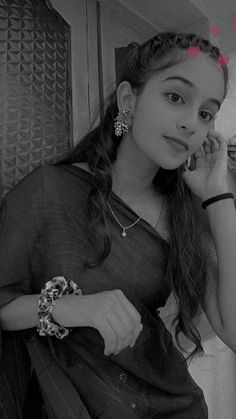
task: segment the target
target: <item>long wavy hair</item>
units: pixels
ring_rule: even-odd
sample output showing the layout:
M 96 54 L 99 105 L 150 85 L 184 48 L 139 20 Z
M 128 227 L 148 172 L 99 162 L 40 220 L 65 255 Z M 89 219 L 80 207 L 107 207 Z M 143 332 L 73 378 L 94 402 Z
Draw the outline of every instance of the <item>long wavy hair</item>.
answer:
M 184 182 L 182 176 L 183 165 L 175 170 L 159 169 L 153 181 L 167 198 L 167 214 L 170 234 L 169 251 L 167 266 L 164 279 L 164 286 L 166 290 L 172 290 L 177 303 L 177 313 L 173 323 L 175 327 L 175 337 L 180 347 L 180 331 L 193 342 L 195 347 L 190 356 L 198 352 L 203 352 L 200 335 L 193 320 L 199 312 L 200 307 L 204 300 L 204 295 L 208 278 L 209 260 L 203 244 L 203 233 L 212 238 L 208 218 L 201 209 L 201 203 L 199 198 L 195 196 Z M 111 238 L 107 221 L 107 202 L 111 196 L 112 184 L 111 168 L 116 159 L 118 148 L 122 138 L 114 135 L 114 120 L 118 112 L 116 90 L 109 96 L 106 110 L 98 125 L 90 131 L 66 157 L 57 164 L 87 162 L 90 169 L 94 175 L 94 186 L 91 190 L 89 195 L 90 227 L 92 231 L 99 234 L 102 239 L 103 247 L 99 258 L 95 261 L 90 261 L 86 264 L 88 268 L 93 268 L 102 263 L 109 254 L 111 247 Z M 146 83 L 152 75 L 161 71 L 186 59 L 186 50 L 190 47 L 199 47 L 201 51 L 216 62 L 221 54 L 219 49 L 207 40 L 192 33 L 182 33 L 164 32 L 157 35 L 143 44 L 131 43 L 128 47 L 128 56 L 122 70 L 117 84 L 126 80 L 136 89 L 137 94 L 141 93 Z M 163 334 L 160 344 L 165 358 L 168 361 L 168 351 L 167 342 Z M 222 66 L 226 96 L 228 81 L 228 72 L 226 66 Z

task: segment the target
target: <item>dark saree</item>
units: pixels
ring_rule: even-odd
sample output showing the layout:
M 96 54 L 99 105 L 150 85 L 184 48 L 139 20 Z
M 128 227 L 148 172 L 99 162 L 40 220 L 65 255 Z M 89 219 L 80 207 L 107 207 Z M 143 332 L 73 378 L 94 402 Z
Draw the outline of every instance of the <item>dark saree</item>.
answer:
M 3 202 L 1 210 L 0 245 L 0 279 L 1 283 L 0 304 L 5 304 L 21 295 L 39 293 L 45 282 L 57 275 L 66 275 L 79 284 L 83 294 L 91 294 L 107 290 L 121 289 L 141 315 L 144 328 L 133 348 L 127 348 L 117 355 L 107 357 L 103 355 L 104 346 L 103 339 L 97 330 L 88 327 L 74 328 L 70 335 L 62 340 L 54 338 L 38 337 L 34 329 L 23 332 L 44 398 L 54 412 L 51 417 L 58 418 L 79 418 L 124 419 L 129 418 L 204 419 L 208 417 L 206 404 L 201 390 L 193 380 L 188 372 L 183 356 L 174 346 L 171 337 L 158 314 L 158 308 L 164 306 L 170 291 L 164 290 L 163 279 L 167 262 L 169 246 L 147 222 L 142 220 L 127 232 L 127 238 L 121 238 L 121 228 L 108 213 L 112 239 L 112 249 L 107 259 L 98 267 L 91 269 L 85 268 L 84 261 L 94 261 L 99 255 L 103 244 L 99 236 L 92 237 L 88 227 L 88 194 L 93 182 L 93 176 L 82 169 L 71 165 L 39 167 L 20 182 L 7 196 Z M 110 203 L 122 225 L 130 225 L 138 216 L 116 194 L 112 193 Z M 165 338 L 168 348 L 169 365 L 167 370 L 160 344 L 160 335 Z M 57 412 L 55 405 L 60 406 L 61 400 L 66 412 L 62 417 L 60 407 Z M 80 397 L 85 407 L 81 411 Z

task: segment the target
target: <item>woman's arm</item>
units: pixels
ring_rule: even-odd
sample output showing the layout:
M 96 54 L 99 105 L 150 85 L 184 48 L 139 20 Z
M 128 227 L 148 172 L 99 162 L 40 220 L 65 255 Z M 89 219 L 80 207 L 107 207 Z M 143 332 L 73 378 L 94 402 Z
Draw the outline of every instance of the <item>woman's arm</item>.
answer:
M 32 295 L 23 295 L 17 298 L 0 308 L 0 328 L 3 330 L 22 330 L 37 327 L 39 320 L 37 312 L 38 308 L 38 302 L 39 294 L 34 294 Z M 67 297 L 65 296 L 61 299 L 57 300 L 56 304 L 53 308 L 52 314 L 55 321 L 64 326 L 68 327 L 83 326 L 87 326 L 86 322 L 89 322 L 85 315 L 84 299 L 79 296 L 71 296 Z
M 105 342 L 105 355 L 116 354 L 129 345 L 131 348 L 135 343 L 142 329 L 141 316 L 135 308 L 125 296 L 121 290 L 111 290 L 89 295 L 67 295 L 59 298 L 53 308 L 52 315 L 55 321 L 59 324 L 66 327 L 91 327 L 95 328 L 99 331 Z M 36 327 L 38 323 L 38 317 L 37 313 L 38 303 L 38 294 L 21 296 L 10 302 L 0 309 L 0 327 L 4 330 L 21 330 Z
M 38 323 L 37 306 L 39 296 L 37 294 L 33 295 L 24 295 L 19 297 L 7 304 L 0 308 L 0 328 L 3 330 L 21 330 L 36 327 Z
M 236 213 L 233 199 L 227 199 L 213 203 L 207 207 L 211 229 L 215 245 L 215 250 L 216 256 L 212 251 L 212 257 L 217 263 L 217 273 L 216 278 L 210 277 L 205 299 L 205 305 L 204 309 L 210 323 L 217 334 L 232 350 L 236 351 Z

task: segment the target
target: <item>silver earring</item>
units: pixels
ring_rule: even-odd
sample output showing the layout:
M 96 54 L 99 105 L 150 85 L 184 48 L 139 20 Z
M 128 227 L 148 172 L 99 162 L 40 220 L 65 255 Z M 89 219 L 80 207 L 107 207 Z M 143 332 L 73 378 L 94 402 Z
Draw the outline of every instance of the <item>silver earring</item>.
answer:
M 115 119 L 114 127 L 115 129 L 115 135 L 119 137 L 120 135 L 121 137 L 124 133 L 128 132 L 130 126 L 132 126 L 133 120 L 133 116 L 131 113 L 130 109 L 126 108 L 122 111 L 120 111 Z

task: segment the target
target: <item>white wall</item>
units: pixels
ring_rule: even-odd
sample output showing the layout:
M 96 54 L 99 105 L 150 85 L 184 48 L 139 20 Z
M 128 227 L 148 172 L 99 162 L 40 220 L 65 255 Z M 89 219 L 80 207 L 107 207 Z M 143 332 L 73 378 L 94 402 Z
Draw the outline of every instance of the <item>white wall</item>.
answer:
M 209 27 L 214 26 L 220 26 L 221 32 L 218 37 L 211 36 L 211 41 L 222 50 L 222 55 L 228 55 L 235 51 L 236 26 L 232 24 L 232 20 L 236 17 L 236 0 L 190 0 L 209 20 Z
M 230 78 L 229 83 L 229 91 L 227 96 L 223 103 L 219 112 L 217 116 L 216 123 L 216 129 L 220 131 L 225 137 L 228 140 L 234 136 L 236 136 L 236 51 L 231 54 L 230 58 L 229 65 L 228 64 Z M 236 143 L 236 138 L 235 138 L 233 143 Z M 236 34 L 235 37 L 236 39 Z

